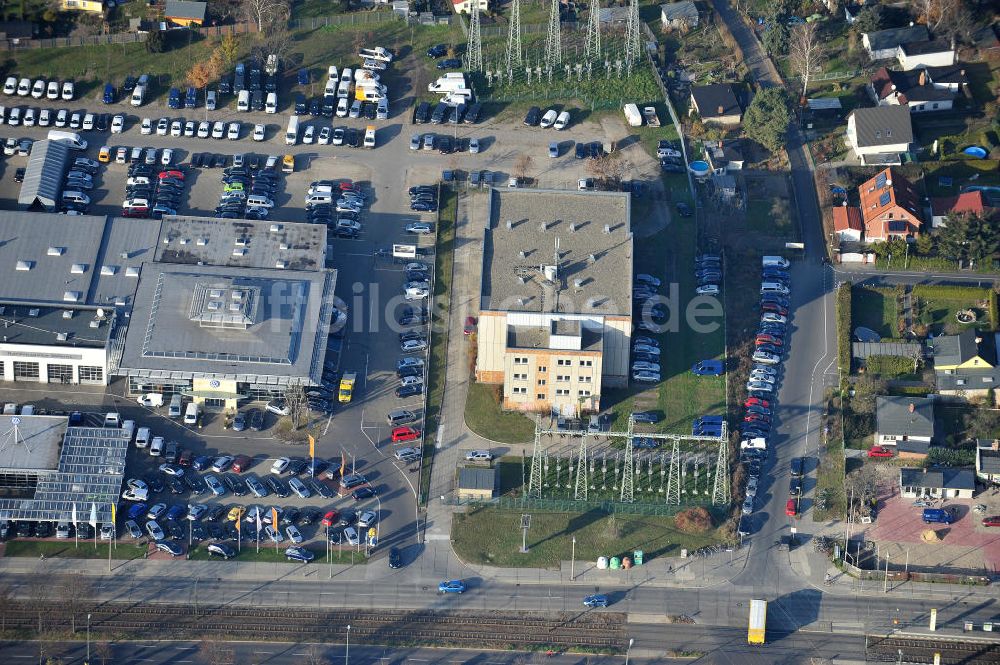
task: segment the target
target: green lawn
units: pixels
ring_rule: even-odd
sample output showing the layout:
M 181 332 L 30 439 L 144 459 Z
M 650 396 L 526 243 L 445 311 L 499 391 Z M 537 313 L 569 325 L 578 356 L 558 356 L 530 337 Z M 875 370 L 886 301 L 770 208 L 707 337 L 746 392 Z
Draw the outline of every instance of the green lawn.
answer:
M 572 537 L 576 537 L 577 572 L 600 556 L 616 556 L 631 555 L 634 550 L 642 550 L 647 561 L 659 556 L 679 556 L 681 548 L 694 549 L 722 541 L 723 537 L 715 530 L 702 534 L 688 534 L 675 529 L 673 517 L 630 515 L 609 516 L 603 512 L 569 513 L 533 512 L 527 539 L 528 553 L 520 554 L 522 541 L 521 512 L 488 507 L 455 514 L 452 532 L 453 546 L 459 557 L 468 563 L 508 567 L 558 567 L 561 560 L 570 560 L 572 553 Z
M 457 196 L 450 187 L 442 187 L 441 191 L 436 240 L 434 296 L 436 308 L 444 305 L 443 313 L 447 315 L 447 296 L 451 291 L 452 272 L 457 208 Z M 446 322 L 437 321 L 432 334 L 428 370 L 425 421 L 425 432 L 437 432 L 447 373 L 448 327 Z M 424 439 L 420 484 L 420 500 L 425 502 L 429 486 L 435 448 L 433 436 L 427 435 Z M 433 316 L 438 317 L 439 313 L 435 311 Z
M 761 199 L 751 198 L 748 204 L 746 214 L 748 227 L 757 234 L 774 237 L 784 237 L 797 235 L 793 222 L 789 200 L 776 197 Z
M 14 540 L 6 543 L 4 547 L 4 557 L 27 557 L 100 559 L 108 559 L 108 542 L 98 542 L 95 548 L 94 540 L 80 541 L 78 548 L 73 540 L 47 541 L 28 541 Z M 147 551 L 147 547 L 129 543 L 119 543 L 112 551 L 111 555 L 113 559 L 130 559 L 143 558 Z
M 853 288 L 851 313 L 852 319 L 852 331 L 858 327 L 866 327 L 875 331 L 884 338 L 894 338 L 898 337 L 896 321 L 898 317 L 895 290 L 886 288 L 877 288 L 857 286 Z
M 978 319 L 974 327 L 989 330 L 993 324 L 992 320 L 993 316 L 991 302 L 995 302 L 995 296 L 990 290 L 972 287 L 939 287 L 918 285 L 913 288 L 914 318 L 922 325 L 929 326 L 933 333 L 943 332 L 954 333 L 970 327 L 958 322 L 955 315 L 959 310 L 972 309 L 977 313 Z
M 274 543 L 260 543 L 258 553 L 256 541 L 244 542 L 235 560 L 246 562 L 288 562 L 284 552 L 290 544 L 286 543 L 279 544 L 276 550 Z M 342 549 L 332 548 L 333 564 L 366 564 L 368 560 L 364 555 L 364 547 L 358 553 L 354 547 L 346 547 Z M 188 558 L 192 560 L 219 560 L 219 558 L 210 556 L 205 546 L 198 545 L 190 550 Z M 306 547 L 316 555 L 313 564 L 328 563 L 326 550 L 324 546 L 319 544 L 314 544 Z
M 970 160 L 929 161 L 921 163 L 920 168 L 924 173 L 924 186 L 929 196 L 934 197 L 958 196 L 963 186 L 973 184 L 1000 186 L 1000 163 L 993 160 Z M 943 186 L 940 181 L 941 176 L 952 178 L 952 186 Z M 968 147 L 964 144 L 961 148 Z
M 843 434 L 840 422 L 840 399 L 828 396 L 828 416 L 826 421 L 829 431 L 824 441 L 824 447 L 817 470 L 817 482 L 813 497 L 817 502 L 812 514 L 813 521 L 822 522 L 832 519 L 842 519 L 846 508 L 846 498 L 844 490 L 845 463 Z M 821 508 L 820 497 L 826 501 Z
M 494 390 L 500 387 L 470 381 L 468 395 L 465 408 L 465 421 L 470 430 L 489 440 L 505 443 L 530 443 L 534 435 L 534 421 L 519 412 L 504 412 L 494 397 Z

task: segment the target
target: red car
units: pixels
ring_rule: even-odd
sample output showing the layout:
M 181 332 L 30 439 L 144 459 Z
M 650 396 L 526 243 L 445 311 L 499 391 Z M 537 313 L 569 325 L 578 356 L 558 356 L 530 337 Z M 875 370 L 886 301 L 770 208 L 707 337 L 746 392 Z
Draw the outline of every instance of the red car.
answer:
M 759 406 L 765 408 L 770 408 L 770 405 L 769 401 L 761 398 L 752 397 L 747 399 L 744 403 L 744 407 Z
M 775 303 L 763 303 L 761 307 L 762 311 L 767 312 L 771 312 L 779 314 L 783 316 L 787 316 L 787 308 L 781 306 Z
M 178 170 L 168 170 L 160 172 L 158 176 L 160 179 L 169 178 L 176 178 L 184 181 L 185 176 L 184 173 Z
M 797 510 L 796 501 L 793 499 L 789 499 L 786 504 L 786 508 L 785 511 L 787 516 L 793 517 L 797 515 Z
M 982 519 L 983 526 L 990 527 L 1000 527 L 1000 516 L 993 516 Z
M 893 457 L 893 453 L 889 448 L 882 446 L 874 446 L 868 450 L 868 458 L 889 458 Z
M 758 347 L 764 344 L 770 344 L 779 347 L 783 346 L 783 340 L 773 335 L 767 334 L 759 334 L 756 338 L 755 342 Z
M 334 526 L 337 522 L 339 514 L 336 510 L 331 510 L 325 514 L 321 522 L 322 526 L 329 527 Z
M 233 472 L 241 473 L 249 469 L 253 464 L 253 458 L 243 454 L 235 456 L 231 468 Z
M 352 191 L 360 193 L 361 189 L 360 185 L 357 185 L 349 181 L 343 181 L 338 184 L 340 191 Z
M 469 316 L 465 318 L 465 323 L 463 331 L 465 335 L 470 335 L 475 332 L 476 326 L 476 321 L 475 317 Z
M 416 429 L 406 426 L 394 428 L 392 434 L 392 442 L 395 443 L 415 440 L 419 438 L 421 433 L 419 429 Z
M 191 450 L 183 450 L 180 454 L 178 458 L 178 464 L 181 466 L 189 466 L 192 464 L 193 454 Z
M 770 423 L 770 418 L 766 415 L 755 413 L 750 413 L 745 416 L 744 419 L 745 422 L 759 422 Z

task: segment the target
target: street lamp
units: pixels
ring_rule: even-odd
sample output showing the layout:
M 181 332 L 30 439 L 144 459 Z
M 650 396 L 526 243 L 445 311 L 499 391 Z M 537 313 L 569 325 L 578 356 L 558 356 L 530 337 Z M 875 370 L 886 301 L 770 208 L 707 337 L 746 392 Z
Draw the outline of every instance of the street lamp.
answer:
M 86 665 L 89 665 L 90 659 L 90 629 L 91 613 L 87 613 L 87 654 Z
M 572 538 L 571 573 L 571 581 L 575 581 L 575 551 L 576 539 L 574 535 Z
M 351 627 L 349 623 L 346 628 L 347 632 L 347 635 L 345 651 L 345 665 L 349 665 L 349 636 Z
M 633 646 L 634 640 L 633 638 L 630 638 L 628 644 L 625 657 L 625 665 L 628 665 L 630 649 Z

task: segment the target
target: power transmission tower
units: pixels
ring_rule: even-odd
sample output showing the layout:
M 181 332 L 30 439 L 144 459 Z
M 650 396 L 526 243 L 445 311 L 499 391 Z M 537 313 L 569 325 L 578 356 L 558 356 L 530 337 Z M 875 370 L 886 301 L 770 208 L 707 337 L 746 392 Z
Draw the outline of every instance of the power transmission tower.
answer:
M 589 481 L 589 470 L 588 437 L 585 433 L 581 438 L 579 451 L 578 454 L 574 494 L 574 499 L 578 501 L 585 501 L 588 499 Z
M 639 58 L 641 49 L 641 29 L 640 24 L 638 0 L 630 0 L 626 28 L 626 39 L 624 57 L 630 75 L 632 64 Z
M 480 22 L 480 9 L 479 0 L 474 0 L 471 4 L 471 9 L 468 44 L 467 65 L 467 71 L 482 71 L 483 67 L 483 61 Z
M 724 435 L 719 441 L 712 501 L 716 505 L 727 505 L 730 501 L 730 493 L 728 453 L 728 443 L 727 439 Z
M 588 62 L 595 61 L 600 58 L 602 48 L 601 43 L 600 16 L 600 4 L 598 0 L 592 0 L 589 12 L 585 52 L 585 57 Z
M 666 504 L 680 505 L 680 464 L 679 439 L 673 439 L 673 445 L 671 455 L 666 494 Z
M 550 0 L 551 4 L 551 8 L 545 50 L 545 62 L 546 68 L 550 71 L 562 62 L 561 37 L 559 5 L 559 0 Z
M 625 441 L 625 449 L 621 491 L 620 498 L 621 502 L 630 503 L 634 501 L 634 447 L 633 443 L 634 429 L 634 419 L 630 417 L 628 423 L 628 435 Z
M 520 67 L 523 63 L 523 57 L 521 39 L 520 0 L 512 0 L 507 52 L 507 71 L 511 71 L 515 67 Z
M 540 439 L 542 430 L 540 422 L 540 418 L 536 416 L 536 424 L 529 482 L 526 497 L 534 499 L 541 499 L 542 493 L 543 472 L 542 465 L 542 449 Z

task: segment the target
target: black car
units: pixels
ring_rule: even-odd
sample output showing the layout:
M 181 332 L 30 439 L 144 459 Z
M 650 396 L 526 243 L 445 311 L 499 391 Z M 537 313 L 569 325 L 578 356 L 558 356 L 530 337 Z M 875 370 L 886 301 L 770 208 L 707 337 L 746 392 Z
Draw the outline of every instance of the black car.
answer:
M 109 126 L 109 114 L 101 113 L 96 116 L 95 127 L 96 131 L 107 131 Z
M 191 539 L 199 541 L 205 540 L 207 535 L 208 535 L 206 527 L 201 521 L 196 521 L 190 524 Z
M 191 165 L 196 168 L 202 168 L 204 156 L 203 153 L 194 153 L 191 157 Z
M 692 212 L 690 206 L 684 202 L 677 202 L 676 207 L 679 214 L 683 217 L 692 217 Z
M 447 55 L 448 49 L 447 45 L 443 44 L 438 44 L 429 48 L 427 52 L 427 56 L 433 58 L 441 58 Z
M 25 168 L 18 168 L 15 173 L 14 178 L 15 183 L 21 183 L 23 182 L 26 170 Z
M 226 507 L 221 504 L 214 504 L 210 506 L 203 519 L 208 522 L 214 522 L 219 520 L 226 512 Z
M 288 525 L 295 524 L 301 514 L 299 509 L 294 507 L 288 507 L 281 512 L 280 523 L 284 525 Z
M 131 93 L 137 85 L 137 81 L 136 77 L 130 75 L 126 77 L 121 87 L 122 92 Z
M 193 473 L 186 473 L 183 477 L 185 483 L 192 493 L 196 495 L 203 493 L 207 487 L 204 482 L 200 477 Z
M 308 461 L 300 458 L 290 458 L 290 460 L 286 470 L 289 475 L 297 475 L 303 472 L 308 465 Z
M 318 116 L 322 115 L 322 102 L 317 98 L 315 98 L 310 101 L 309 106 L 309 114 L 313 116 Z
M 389 550 L 388 563 L 389 567 L 393 569 L 397 569 L 402 567 L 402 559 L 398 548 L 394 547 Z
M 170 536 L 174 540 L 181 540 L 185 539 L 187 530 L 179 523 L 171 520 L 167 522 L 164 529 Z
M 541 116 L 541 110 L 537 107 L 532 106 L 528 111 L 524 119 L 523 124 L 526 126 L 536 126 L 539 124 Z
M 403 398 L 421 395 L 423 392 L 423 385 L 410 385 L 408 386 L 401 386 L 395 389 L 395 396 L 399 398 Z
M 312 507 L 308 507 L 301 510 L 299 517 L 299 523 L 304 526 L 307 526 L 313 524 L 321 518 L 322 514 L 319 509 Z
M 416 376 L 418 377 L 423 376 L 423 369 L 420 367 L 415 367 L 409 366 L 397 369 L 397 377 L 402 378 L 412 376 Z
M 48 538 L 53 535 L 54 529 L 52 523 L 48 521 L 39 521 L 35 528 L 35 537 L 40 538 Z
M 684 167 L 680 165 L 661 161 L 661 170 L 668 173 L 673 173 L 684 174 Z
M 214 155 L 213 166 L 217 168 L 225 167 L 228 161 L 227 156 L 219 154 Z
M 654 424 L 659 422 L 660 418 L 659 413 L 652 411 L 632 412 L 633 420 L 637 423 L 641 423 Z
M 458 69 L 462 67 L 462 61 L 457 58 L 450 58 L 439 61 L 436 66 L 439 70 L 452 69 Z
M 590 159 L 596 159 L 604 155 L 604 151 L 602 143 L 597 141 L 595 141 L 588 144 L 588 150 Z
M 289 488 L 281 481 L 273 476 L 268 476 L 265 480 L 266 484 L 271 491 L 280 498 L 286 498 L 291 495 Z
M 482 111 L 482 103 L 477 102 L 469 106 L 465 114 L 464 121 L 465 124 L 474 124 L 478 122 Z
M 453 142 L 450 136 L 439 136 L 437 141 L 437 145 L 439 149 L 440 154 L 450 154 L 454 151 Z
M 168 479 L 168 484 L 172 494 L 181 494 L 188 490 L 187 489 L 184 484 L 178 477 L 172 477 Z
M 357 129 L 351 128 L 347 128 L 345 131 L 345 144 L 355 148 L 360 147 L 361 141 L 361 133 Z
M 314 493 L 325 498 L 334 498 L 335 494 L 329 487 L 329 486 L 324 483 L 314 479 L 309 481 L 309 485 Z M 320 473 L 317 467 L 317 475 Z

